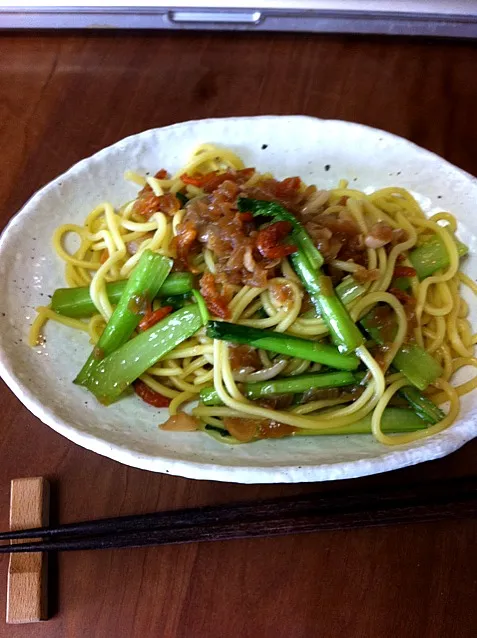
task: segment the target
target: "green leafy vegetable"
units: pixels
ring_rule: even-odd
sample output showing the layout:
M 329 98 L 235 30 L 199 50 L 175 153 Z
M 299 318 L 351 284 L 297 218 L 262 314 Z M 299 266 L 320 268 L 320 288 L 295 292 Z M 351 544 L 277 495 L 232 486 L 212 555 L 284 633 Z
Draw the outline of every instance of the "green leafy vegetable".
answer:
M 195 298 L 199 308 L 202 320 L 205 326 L 210 319 L 210 314 L 207 307 L 205 300 L 201 293 L 197 290 L 193 288 L 192 294 Z
M 51 305 L 51 309 L 59 314 L 74 318 L 82 318 L 91 316 L 97 312 L 97 310 L 91 298 L 89 287 L 78 287 L 74 288 L 61 288 L 56 290 L 52 296 Z M 179 295 L 191 292 L 193 285 L 193 276 L 189 273 L 171 273 L 164 281 L 157 294 L 163 297 Z M 106 284 L 106 291 L 111 304 L 117 304 L 127 284 L 127 280 L 118 281 Z
M 344 277 L 340 283 L 335 287 L 335 292 L 342 302 L 343 304 L 347 304 L 353 301 L 363 295 L 366 291 L 366 287 L 358 282 L 349 274 L 348 276 Z
M 203 324 L 200 310 L 198 304 L 191 304 L 167 317 L 147 330 L 142 332 L 113 352 L 98 364 L 84 382 L 84 386 L 94 394 L 100 402 L 107 405 L 117 400 L 125 389 L 166 354 L 197 332 Z
M 264 397 L 282 394 L 297 393 L 301 393 L 310 389 L 340 387 L 355 384 L 355 379 L 351 372 L 344 371 L 340 372 L 336 372 L 309 374 L 283 378 L 278 378 L 267 381 L 248 383 L 243 384 L 243 394 L 250 399 L 256 399 Z M 200 400 L 206 405 L 221 405 L 222 403 L 217 393 L 213 387 L 208 387 L 200 391 Z
M 438 270 L 445 269 L 448 267 L 450 262 L 446 247 L 440 237 L 434 235 L 431 239 L 414 249 L 409 254 L 409 258 L 420 280 L 421 280 L 433 274 Z M 451 235 L 457 246 L 459 257 L 465 256 L 468 252 L 468 247 L 457 239 L 454 235 Z
M 406 433 L 426 429 L 429 425 L 409 409 L 401 408 L 387 407 L 384 411 L 381 423 L 381 427 L 384 433 L 388 434 L 399 433 Z M 355 423 L 337 428 L 317 429 L 298 429 L 291 436 L 341 436 L 352 435 L 371 434 L 371 414 Z M 204 431 L 214 438 L 219 442 L 233 445 L 242 443 L 229 434 L 226 429 L 213 426 L 207 424 L 203 427 Z
M 422 419 L 428 423 L 433 425 L 443 420 L 445 416 L 444 412 L 429 399 L 420 393 L 416 387 L 410 386 L 405 386 L 398 392 L 402 397 L 407 400 L 416 414 Z
M 335 292 L 345 306 L 361 296 L 366 292 L 366 287 L 359 283 L 350 275 L 343 278 L 343 279 L 335 288 Z M 316 318 L 317 316 L 316 310 L 311 309 L 302 315 L 303 318 Z
M 343 303 L 335 293 L 332 286 L 330 278 L 323 275 L 321 270 L 317 272 L 309 268 L 299 254 L 292 254 L 291 261 L 295 270 L 309 294 L 317 312 L 324 320 L 330 332 L 331 337 L 340 352 L 346 353 L 353 352 L 364 343 L 364 337 L 354 323 Z
M 443 372 L 441 367 L 431 355 L 425 350 L 416 344 L 412 343 L 404 343 L 399 349 L 393 360 L 393 365 L 406 376 L 410 383 L 421 390 L 425 390 L 428 386 L 441 376 Z M 373 340 L 382 345 L 393 340 L 397 328 L 397 324 L 385 329 L 380 323 L 376 308 L 373 308 L 366 316 L 361 319 L 361 324 Z
M 331 345 L 305 339 L 269 330 L 260 329 L 219 321 L 212 321 L 207 324 L 207 335 L 211 338 L 237 343 L 246 344 L 274 352 L 323 364 L 335 368 L 346 370 L 353 370 L 358 367 L 359 359 L 353 355 L 344 355 Z
M 131 274 L 116 307 L 107 324 L 99 340 L 90 356 L 75 380 L 76 384 L 85 384 L 88 377 L 98 365 L 100 361 L 112 353 L 130 338 L 172 268 L 172 260 L 146 249 L 142 255 L 137 265 Z
M 381 422 L 381 427 L 384 433 L 400 433 L 409 432 L 426 429 L 428 424 L 411 410 L 406 408 L 387 407 L 384 411 Z M 294 434 L 296 435 L 340 435 L 363 434 L 371 434 L 371 426 L 372 412 L 370 414 L 358 421 L 349 425 L 338 428 L 331 428 L 324 430 L 318 430 L 301 429 Z

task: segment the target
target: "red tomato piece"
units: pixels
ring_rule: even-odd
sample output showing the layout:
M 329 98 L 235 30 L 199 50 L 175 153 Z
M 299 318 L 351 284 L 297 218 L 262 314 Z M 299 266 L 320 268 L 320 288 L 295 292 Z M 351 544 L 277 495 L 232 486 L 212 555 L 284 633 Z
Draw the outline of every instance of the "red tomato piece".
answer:
M 134 389 L 137 395 L 145 402 L 155 407 L 159 408 L 168 407 L 170 403 L 170 399 L 153 390 L 142 381 L 139 379 L 134 382 Z
M 277 259 L 282 258 L 296 251 L 297 249 L 295 245 L 282 244 L 278 243 L 287 236 L 291 230 L 292 226 L 288 221 L 280 221 L 274 223 L 258 232 L 256 243 L 257 248 L 264 257 L 271 259 Z
M 156 324 L 168 315 L 174 309 L 170 306 L 165 306 L 158 309 L 154 311 L 148 312 L 141 321 L 138 326 L 138 330 L 142 332 L 148 329 Z

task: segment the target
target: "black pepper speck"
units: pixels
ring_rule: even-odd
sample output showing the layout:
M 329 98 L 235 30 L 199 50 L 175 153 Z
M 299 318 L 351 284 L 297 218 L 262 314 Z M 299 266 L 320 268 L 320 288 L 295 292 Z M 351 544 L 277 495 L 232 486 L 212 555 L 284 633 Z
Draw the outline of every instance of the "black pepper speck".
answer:
M 261 149 L 264 150 L 268 148 L 268 144 L 262 144 Z
M 331 167 L 329 164 L 326 164 L 324 167 L 324 169 L 325 171 L 329 171 Z

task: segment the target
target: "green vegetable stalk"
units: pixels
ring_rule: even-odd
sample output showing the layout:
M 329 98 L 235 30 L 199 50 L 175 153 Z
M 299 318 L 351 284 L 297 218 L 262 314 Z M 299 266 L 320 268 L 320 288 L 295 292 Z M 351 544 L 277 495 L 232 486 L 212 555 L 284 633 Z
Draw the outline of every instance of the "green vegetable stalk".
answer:
M 118 399 L 125 389 L 166 354 L 197 332 L 203 324 L 199 304 L 191 304 L 177 311 L 127 342 L 97 364 L 84 382 L 85 387 L 93 393 L 101 403 L 108 405 Z
M 317 312 L 323 319 L 329 329 L 332 340 L 340 352 L 345 353 L 353 352 L 364 343 L 364 337 L 354 323 L 343 303 L 334 292 L 330 278 L 324 275 L 321 271 L 317 273 L 308 267 L 306 263 L 299 254 L 293 254 L 290 258 L 295 270 L 309 294 Z
M 353 301 L 363 295 L 366 291 L 366 287 L 359 283 L 350 275 L 344 277 L 340 283 L 335 287 L 335 293 L 340 299 L 343 304 L 347 304 Z
M 205 300 L 201 293 L 197 290 L 193 288 L 192 294 L 195 299 L 200 311 L 203 324 L 206 325 L 210 318 L 210 314 L 207 307 Z
M 101 360 L 113 352 L 128 340 L 138 325 L 147 308 L 156 295 L 170 271 L 172 267 L 172 260 L 148 250 L 142 254 L 137 265 L 131 274 L 116 307 L 107 324 L 99 340 L 90 356 L 75 380 L 76 384 L 85 384 L 89 376 Z
M 406 433 L 426 429 L 429 425 L 409 409 L 389 407 L 384 410 L 381 422 L 381 427 L 384 433 L 388 434 L 399 433 Z M 292 434 L 292 436 L 343 436 L 363 434 L 371 434 L 371 418 L 371 414 L 352 424 L 338 428 L 316 429 L 299 429 Z M 241 442 L 231 436 L 225 428 L 220 428 L 216 426 L 204 425 L 204 431 L 220 442 L 230 444 L 241 444 Z
M 405 375 L 411 384 L 415 386 L 421 390 L 425 390 L 429 385 L 442 375 L 442 368 L 428 352 L 416 344 L 412 343 L 404 343 L 399 349 L 393 360 L 393 366 Z M 382 345 L 393 340 L 397 326 L 389 330 L 385 330 L 390 334 L 385 334 L 385 331 L 379 322 L 375 307 L 366 316 L 362 318 L 360 323 L 373 340 Z
M 366 287 L 359 283 L 350 275 L 347 275 L 335 288 L 335 292 L 343 304 L 346 305 L 363 295 L 366 291 Z M 315 310 L 311 309 L 302 315 L 303 318 L 315 318 L 318 316 Z
M 444 412 L 429 399 L 419 392 L 416 387 L 410 386 L 405 386 L 398 392 L 402 397 L 408 401 L 414 411 L 418 416 L 429 424 L 433 425 L 443 420 L 445 416 Z
M 286 334 L 279 333 L 274 331 L 254 328 L 221 321 L 212 321 L 207 324 L 207 335 L 211 338 L 230 342 L 250 345 L 254 347 L 323 364 L 335 368 L 346 370 L 353 370 L 358 367 L 359 359 L 354 355 L 344 355 L 331 345 L 304 339 Z
M 96 313 L 97 310 L 91 298 L 89 287 L 77 287 L 73 288 L 61 288 L 56 290 L 52 296 L 51 305 L 51 309 L 59 314 L 74 318 L 80 318 L 89 317 Z M 193 286 L 193 276 L 189 273 L 171 273 L 167 277 L 160 288 L 157 294 L 161 297 L 175 296 L 190 293 Z M 123 280 L 115 282 L 107 283 L 106 290 L 110 303 L 114 305 L 118 303 L 127 284 L 127 280 Z
M 445 269 L 448 267 L 450 262 L 446 247 L 439 236 L 434 236 L 430 239 L 409 253 L 409 258 L 420 280 L 421 280 L 433 274 L 438 270 Z M 468 252 L 468 247 L 452 235 L 457 247 L 458 253 L 460 257 L 465 256 Z
M 243 394 L 250 399 L 256 399 L 276 395 L 294 393 L 302 393 L 310 389 L 341 387 L 354 384 L 355 380 L 354 376 L 351 372 L 345 371 L 340 372 L 332 372 L 302 375 L 284 378 L 278 378 L 267 381 L 248 383 L 243 384 Z M 223 404 L 213 386 L 201 390 L 200 395 L 200 399 L 206 406 L 219 405 Z
M 406 408 L 387 407 L 384 411 L 381 422 L 381 427 L 384 433 L 402 433 L 425 429 L 428 427 L 428 424 L 411 410 Z M 309 434 L 316 435 L 340 435 L 363 434 L 372 434 L 371 426 L 372 412 L 365 417 L 355 423 L 335 429 L 331 428 L 322 430 L 317 429 L 315 430 L 302 429 L 294 434 L 301 436 Z

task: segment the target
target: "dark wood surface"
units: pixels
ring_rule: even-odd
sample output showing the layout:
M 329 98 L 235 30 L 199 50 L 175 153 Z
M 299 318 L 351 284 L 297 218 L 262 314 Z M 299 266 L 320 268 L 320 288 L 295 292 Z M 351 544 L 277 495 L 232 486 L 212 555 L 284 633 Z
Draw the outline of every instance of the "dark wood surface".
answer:
M 432 150 L 473 174 L 477 174 L 477 45 L 467 42 L 284 35 L 131 34 L 115 33 L 43 35 L 11 35 L 0 34 L 0 221 L 3 226 L 36 189 L 69 167 L 72 163 L 127 135 L 182 120 L 214 116 L 299 113 L 352 120 L 390 130 Z M 477 630 L 477 521 L 471 520 L 295 536 L 147 549 L 73 553 L 58 556 L 57 599 L 52 619 L 42 625 L 7 627 L 0 611 L 0 635 L 10 637 L 109 637 L 154 636 L 169 638 L 269 637 L 424 638 L 474 638 Z M 2 386 L 0 432 L 0 529 L 8 527 L 9 480 L 15 477 L 45 475 L 53 482 L 54 516 L 63 522 L 99 517 L 335 489 L 336 485 L 241 486 L 162 476 L 126 467 L 79 448 L 40 423 Z M 448 458 L 388 474 L 353 481 L 354 488 L 477 474 L 477 445 L 474 441 Z M 5 608 L 7 557 L 0 558 L 0 607 Z

